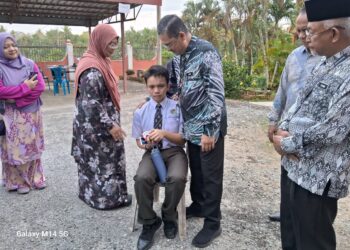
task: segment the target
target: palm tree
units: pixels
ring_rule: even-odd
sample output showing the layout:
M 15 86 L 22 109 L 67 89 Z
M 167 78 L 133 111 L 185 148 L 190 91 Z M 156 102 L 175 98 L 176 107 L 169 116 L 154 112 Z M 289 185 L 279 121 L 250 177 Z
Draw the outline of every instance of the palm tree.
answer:
M 185 5 L 185 10 L 183 11 L 182 18 L 184 22 L 185 22 L 187 26 L 193 33 L 197 33 L 201 22 L 200 17 L 200 3 L 197 3 L 192 0 L 189 0 Z
M 273 18 L 275 24 L 275 28 L 279 27 L 278 26 L 279 21 L 283 18 L 287 18 L 287 19 L 291 20 L 294 12 L 295 6 L 295 4 L 291 1 L 293 0 L 273 0 L 269 7 L 269 13 Z
M 204 0 L 198 4 L 192 0 L 186 3 L 186 7 L 183 13 L 182 17 L 184 21 L 193 34 L 198 36 L 211 42 L 217 47 L 219 46 L 220 42 L 221 27 L 219 26 L 221 17 L 221 11 L 219 3 L 217 0 Z

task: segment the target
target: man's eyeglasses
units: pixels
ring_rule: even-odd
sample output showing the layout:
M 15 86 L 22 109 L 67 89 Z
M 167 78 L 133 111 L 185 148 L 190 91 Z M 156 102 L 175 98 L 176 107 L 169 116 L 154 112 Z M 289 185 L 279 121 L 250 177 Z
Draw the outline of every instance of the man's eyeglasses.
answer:
M 176 43 L 177 39 L 176 38 L 172 38 L 172 39 L 169 43 L 165 44 L 162 45 L 168 49 L 172 48 L 175 43 Z
M 305 30 L 305 33 L 308 38 L 310 38 L 314 36 L 318 36 L 319 35 L 335 28 L 340 29 L 345 29 L 345 27 L 340 26 L 336 25 L 317 33 L 312 33 L 309 28 Z

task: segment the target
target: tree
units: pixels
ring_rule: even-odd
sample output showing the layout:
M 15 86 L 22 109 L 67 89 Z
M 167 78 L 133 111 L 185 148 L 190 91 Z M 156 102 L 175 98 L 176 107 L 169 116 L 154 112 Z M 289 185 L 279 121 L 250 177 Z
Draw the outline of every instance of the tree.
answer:
M 185 10 L 183 11 L 182 18 L 185 23 L 192 33 L 196 34 L 197 33 L 200 26 L 200 24 L 202 21 L 200 15 L 201 14 L 200 11 L 201 5 L 200 3 L 196 3 L 192 0 L 189 0 L 185 5 Z
M 126 31 L 125 35 L 127 43 L 129 41 L 133 48 L 133 54 L 135 58 L 140 59 L 151 59 L 155 57 L 156 53 L 157 34 L 156 29 L 150 29 L 146 28 L 140 31 L 135 31 L 132 27 L 130 31 Z
M 192 1 L 187 2 L 182 18 L 190 30 L 193 34 L 198 36 L 211 42 L 217 47 L 219 47 L 222 35 L 223 35 L 221 26 L 222 14 L 219 2 L 216 0 L 204 0 L 199 3 Z
M 287 18 L 287 19 L 291 20 L 293 15 L 295 6 L 292 0 L 273 0 L 271 4 L 270 3 L 269 13 L 273 18 L 275 24 L 275 28 L 279 27 L 278 26 L 279 21 L 283 18 Z

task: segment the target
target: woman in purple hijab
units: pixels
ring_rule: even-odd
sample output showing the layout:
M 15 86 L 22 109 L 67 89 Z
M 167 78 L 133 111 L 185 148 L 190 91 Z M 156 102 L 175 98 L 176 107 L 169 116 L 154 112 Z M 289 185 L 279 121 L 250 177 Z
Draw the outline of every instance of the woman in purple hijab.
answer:
M 26 58 L 19 53 L 16 41 L 12 35 L 5 32 L 0 32 L 0 105 L 0 112 L 4 121 L 6 129 L 6 134 L 0 138 L 0 147 L 2 166 L 2 172 L 3 184 L 8 191 L 16 191 L 21 194 L 26 194 L 32 189 L 42 189 L 46 187 L 41 160 L 41 156 L 44 149 L 44 142 L 42 118 L 40 107 L 42 104 L 40 97 L 45 88 L 45 83 L 37 65 L 33 61 Z

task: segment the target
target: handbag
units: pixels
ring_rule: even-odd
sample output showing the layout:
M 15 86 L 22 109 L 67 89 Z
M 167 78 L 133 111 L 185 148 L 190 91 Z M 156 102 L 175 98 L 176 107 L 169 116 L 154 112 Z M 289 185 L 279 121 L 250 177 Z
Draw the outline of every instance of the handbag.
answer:
M 6 129 L 5 124 L 3 120 L 0 120 L 0 136 L 4 136 L 6 133 Z
M 3 119 L 1 119 L 0 122 L 0 136 L 4 136 L 6 133 L 6 129 L 5 124 Z M 0 101 L 0 114 L 4 114 L 5 112 L 5 103 L 4 101 Z

